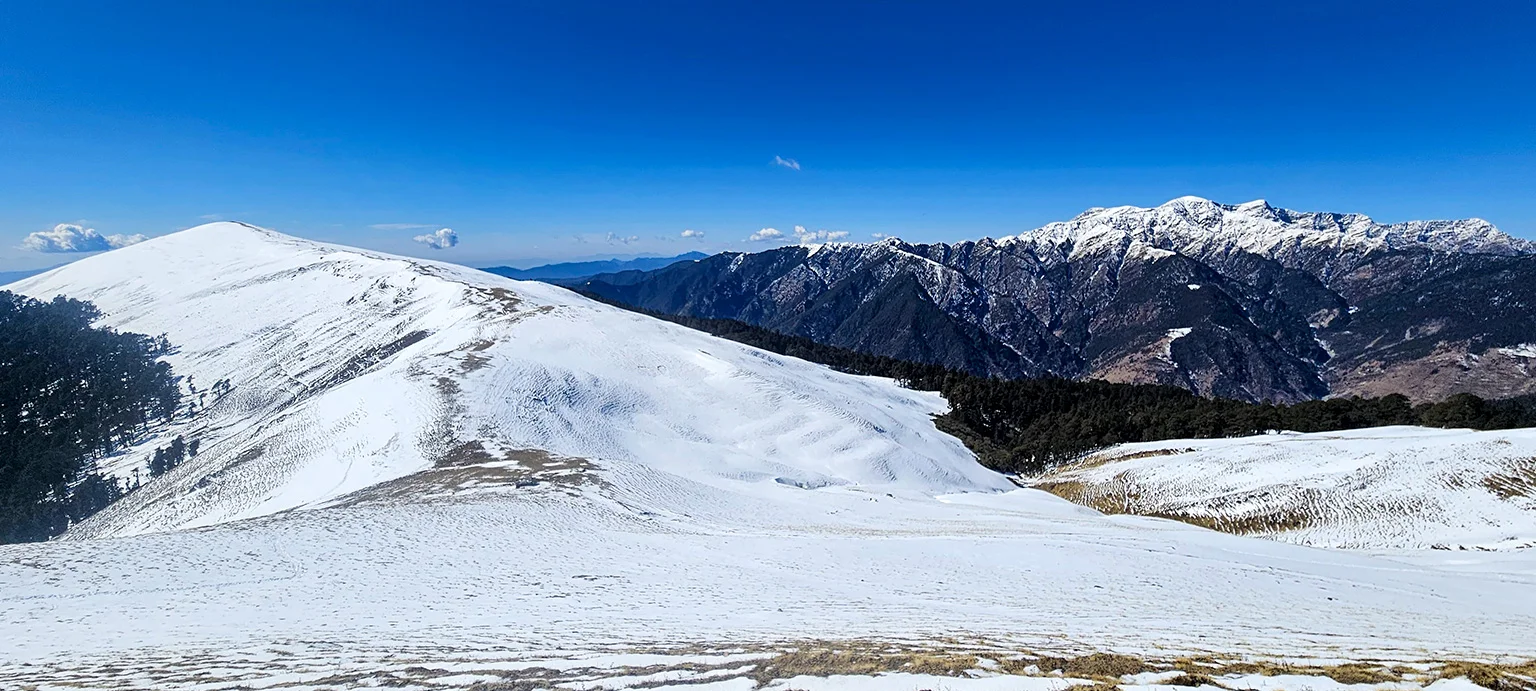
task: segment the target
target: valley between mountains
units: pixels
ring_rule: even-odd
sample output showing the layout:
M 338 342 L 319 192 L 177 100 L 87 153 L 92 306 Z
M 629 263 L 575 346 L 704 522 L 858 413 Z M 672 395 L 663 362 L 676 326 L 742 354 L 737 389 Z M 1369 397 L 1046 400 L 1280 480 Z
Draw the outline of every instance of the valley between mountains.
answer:
M 107 327 L 168 337 L 168 359 L 200 405 L 101 463 L 104 471 L 126 480 L 173 436 L 199 440 L 200 453 L 49 542 L 0 546 L 0 685 L 8 688 L 277 689 L 928 688 L 1062 691 L 1075 686 L 1147 691 L 1177 687 L 1468 691 L 1536 688 L 1536 551 L 1529 475 L 1536 442 L 1529 431 L 1389 429 L 1125 445 L 1033 478 L 996 474 L 933 421 L 950 408 L 939 395 L 786 357 L 591 300 L 557 286 L 305 240 L 238 223 L 212 223 L 82 260 L 7 287 L 38 299 L 63 295 L 96 303 Z M 871 306 L 866 333 L 987 334 L 982 346 L 937 358 L 999 374 L 1055 373 L 1183 383 L 1202 393 L 1291 400 L 1367 389 L 1389 379 L 1364 371 L 1413 372 L 1436 354 L 1409 306 L 1391 307 L 1387 266 L 1411 266 L 1448 301 L 1477 285 L 1508 290 L 1501 313 L 1464 314 L 1437 327 L 1473 364 L 1430 383 L 1446 392 L 1526 362 L 1519 348 L 1527 283 L 1516 285 L 1533 249 L 1478 223 L 1400 227 L 1253 207 L 1210 209 L 1187 199 L 1156 218 L 1205 213 L 1326 229 L 1338 240 L 1328 263 L 1305 231 L 1262 247 L 1238 241 L 1195 262 L 1162 247 L 1180 235 L 1158 222 L 1151 237 L 1069 231 L 957 248 L 892 244 L 811 247 L 711 258 L 635 276 L 626 295 L 646 304 L 659 276 L 702 282 L 739 317 L 831 338 L 876 295 L 896 296 L 910 322 Z M 1005 300 L 983 289 L 947 253 L 1023 281 Z M 1218 532 L 1191 523 L 1218 523 L 1260 503 L 1276 520 L 1255 530 Z M 1138 292 L 1172 290 L 1218 296 L 1207 302 L 1145 300 L 1146 312 L 1118 308 Z M 722 276 L 746 276 L 759 262 L 776 266 L 748 291 L 732 293 Z M 1268 301 L 1230 278 L 1240 266 L 1286 300 Z M 999 310 L 1039 316 L 999 336 Z M 905 344 L 849 343 L 874 352 L 911 355 Z M 865 292 L 816 272 L 842 266 Z M 1499 378 L 1510 394 L 1530 390 L 1524 379 Z M 820 305 L 789 318 L 769 306 Z M 1084 305 L 1062 308 L 1069 287 Z

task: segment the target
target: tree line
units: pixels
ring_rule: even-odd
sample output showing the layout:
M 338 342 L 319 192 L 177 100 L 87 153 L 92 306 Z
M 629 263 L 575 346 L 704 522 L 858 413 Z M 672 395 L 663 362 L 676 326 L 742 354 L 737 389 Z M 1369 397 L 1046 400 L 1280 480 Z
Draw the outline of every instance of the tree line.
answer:
M 129 488 L 101 472 L 101 460 L 144 438 L 154 425 L 170 421 L 183 399 L 177 377 L 161 358 L 172 349 L 167 339 L 91 326 L 102 314 L 91 303 L 59 297 L 46 302 L 0 290 L 0 543 L 43 540 L 58 534 L 119 498 Z
M 1275 430 L 1323 432 L 1389 425 L 1416 425 L 1447 428 L 1502 429 L 1536 426 L 1536 396 L 1489 401 L 1471 394 L 1457 394 L 1439 402 L 1414 405 L 1405 395 L 1337 398 L 1284 405 L 1202 397 L 1179 387 L 1046 378 L 1009 380 L 981 377 L 943 367 L 866 354 L 732 320 L 686 317 L 647 310 L 588 294 L 591 298 L 765 350 L 823 364 L 842 372 L 893 378 L 908 388 L 941 392 L 952 408 L 950 413 L 937 419 L 938 427 L 964 441 L 987 467 L 1007 473 L 1033 473 L 1114 444 L 1172 439 L 1247 436 Z

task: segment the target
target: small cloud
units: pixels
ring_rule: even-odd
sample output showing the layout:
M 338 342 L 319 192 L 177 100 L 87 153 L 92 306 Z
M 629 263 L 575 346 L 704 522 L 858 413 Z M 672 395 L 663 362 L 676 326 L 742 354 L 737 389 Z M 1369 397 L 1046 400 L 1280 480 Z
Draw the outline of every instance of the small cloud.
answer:
M 22 240 L 21 249 L 47 253 L 73 253 L 96 252 L 119 248 L 145 241 L 147 237 L 141 234 L 127 235 L 120 234 L 103 236 L 93 229 L 85 228 L 79 225 L 60 223 L 51 230 L 34 232 Z
M 434 232 L 416 236 L 412 239 L 417 242 L 422 243 L 433 249 L 444 249 L 456 246 L 459 242 L 459 238 L 456 232 L 448 228 L 441 228 Z
M 213 222 L 217 221 L 221 221 L 225 219 L 224 214 L 213 213 L 211 214 L 204 214 L 197 217 L 201 220 Z
M 437 227 L 435 224 L 397 223 L 384 223 L 380 224 L 373 224 L 368 227 L 376 230 L 393 231 L 406 231 L 427 229 Z
M 849 234 L 847 231 L 830 231 L 825 229 L 814 231 L 809 231 L 803 226 L 796 225 L 794 229 L 794 233 L 798 241 L 802 244 L 812 244 L 824 242 L 841 240 L 847 238 Z
M 782 232 L 774 228 L 768 227 L 760 230 L 750 235 L 748 241 L 759 242 L 777 239 L 783 236 Z
M 620 236 L 614 233 L 610 232 L 606 236 L 607 242 L 611 244 L 622 244 L 627 245 L 639 240 L 638 236 L 633 235 L 627 236 Z
M 780 166 L 797 171 L 801 171 L 801 165 L 797 160 L 785 158 L 776 155 L 771 163 L 774 165 Z
M 871 233 L 871 237 L 878 240 L 886 238 L 891 236 L 884 233 L 879 232 Z
M 680 234 L 682 238 L 694 238 L 696 239 L 703 238 L 705 234 L 704 232 L 691 229 L 685 229 Z

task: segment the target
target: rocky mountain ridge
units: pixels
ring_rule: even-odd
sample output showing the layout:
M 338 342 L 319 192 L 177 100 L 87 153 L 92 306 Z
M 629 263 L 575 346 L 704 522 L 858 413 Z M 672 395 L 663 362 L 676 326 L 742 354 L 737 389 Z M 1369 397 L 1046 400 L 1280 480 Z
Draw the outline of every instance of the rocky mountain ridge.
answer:
M 727 253 L 668 269 L 600 275 L 573 285 L 591 293 L 653 310 L 700 317 L 731 318 L 844 347 L 1004 377 L 1056 376 L 1179 385 L 1203 394 L 1251 400 L 1297 401 L 1333 395 L 1403 393 L 1424 401 L 1463 391 L 1496 398 L 1536 391 L 1527 344 L 1535 342 L 1536 243 L 1508 236 L 1481 219 L 1380 224 L 1362 215 L 1290 211 L 1258 201 L 1233 206 L 1185 196 L 1160 206 L 1092 209 L 1075 218 L 1015 236 L 955 243 L 911 244 L 892 238 L 873 244 L 841 243 L 784 247 L 751 254 Z

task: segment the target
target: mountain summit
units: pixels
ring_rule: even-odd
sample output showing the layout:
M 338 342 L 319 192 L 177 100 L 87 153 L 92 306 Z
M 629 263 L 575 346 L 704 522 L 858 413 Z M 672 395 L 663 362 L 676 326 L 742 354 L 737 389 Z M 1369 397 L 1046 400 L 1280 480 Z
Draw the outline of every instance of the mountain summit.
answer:
M 600 275 L 573 285 L 601 296 L 653 310 L 699 317 L 729 318 L 866 352 L 945 365 L 983 375 L 1011 377 L 1052 376 L 1177 385 L 1205 395 L 1287 402 L 1337 395 L 1402 393 L 1424 401 L 1463 391 L 1494 397 L 1536 392 L 1536 371 L 1536 243 L 1511 237 L 1481 219 L 1380 224 L 1363 215 L 1286 210 L 1258 200 L 1231 206 L 1196 197 L 1181 197 L 1156 207 L 1098 208 L 1020 235 L 950 244 L 911 244 L 900 241 L 782 248 L 751 254 L 726 254 L 642 274 Z
M 317 243 L 238 223 L 212 223 L 86 259 L 18 283 L 12 289 L 44 300 L 60 294 L 92 301 L 105 312 L 105 325 L 138 333 L 165 334 L 176 350 L 169 360 L 185 380 L 196 411 L 159 433 L 160 443 L 176 435 L 202 441 L 198 456 L 70 531 L 69 537 L 112 536 L 208 525 L 295 509 L 376 500 L 396 493 L 421 497 L 524 483 L 549 488 L 597 481 L 585 471 L 595 464 L 672 483 L 786 487 L 873 486 L 933 493 L 1012 488 L 1003 477 L 979 467 L 960 442 L 935 430 L 930 417 L 946 409 L 938 395 L 905 390 L 888 381 L 845 375 L 588 300 L 549 284 L 514 281 L 464 267 Z M 114 460 L 111 470 L 128 479 L 156 443 L 154 438 Z

